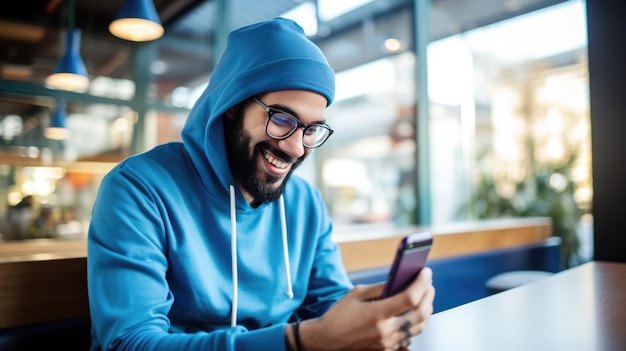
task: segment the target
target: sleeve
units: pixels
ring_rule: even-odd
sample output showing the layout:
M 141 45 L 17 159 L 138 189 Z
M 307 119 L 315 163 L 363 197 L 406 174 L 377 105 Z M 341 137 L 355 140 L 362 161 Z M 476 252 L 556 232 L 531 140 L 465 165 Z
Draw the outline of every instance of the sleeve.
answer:
M 123 169 L 116 169 L 103 179 L 94 207 L 88 238 L 88 287 L 92 329 L 92 350 L 221 350 L 285 350 L 284 337 L 285 323 L 249 332 L 243 327 L 228 328 L 210 332 L 182 333 L 170 333 L 168 314 L 173 302 L 173 296 L 168 286 L 166 274 L 168 268 L 167 251 L 164 226 L 156 197 L 139 179 Z

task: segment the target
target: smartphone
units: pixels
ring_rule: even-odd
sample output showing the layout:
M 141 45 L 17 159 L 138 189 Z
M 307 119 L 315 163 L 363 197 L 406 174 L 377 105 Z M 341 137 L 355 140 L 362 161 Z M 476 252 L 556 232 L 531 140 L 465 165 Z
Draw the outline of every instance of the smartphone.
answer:
M 384 287 L 382 298 L 391 296 L 403 290 L 414 280 L 425 265 L 433 242 L 432 234 L 428 231 L 409 234 L 404 237 L 399 244 L 398 248 Z

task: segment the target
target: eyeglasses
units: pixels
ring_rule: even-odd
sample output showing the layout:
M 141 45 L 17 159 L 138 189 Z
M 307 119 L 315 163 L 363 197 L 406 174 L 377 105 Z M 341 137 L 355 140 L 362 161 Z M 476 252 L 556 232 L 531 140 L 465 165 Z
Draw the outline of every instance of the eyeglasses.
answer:
M 282 140 L 290 137 L 299 127 L 303 128 L 303 138 L 302 142 L 304 147 L 309 148 L 316 148 L 322 145 L 330 136 L 334 132 L 328 125 L 319 123 L 307 124 L 302 123 L 294 116 L 286 112 L 274 109 L 269 107 L 259 100 L 254 97 L 254 101 L 257 103 L 267 112 L 268 116 L 265 127 L 267 135 L 276 140 Z

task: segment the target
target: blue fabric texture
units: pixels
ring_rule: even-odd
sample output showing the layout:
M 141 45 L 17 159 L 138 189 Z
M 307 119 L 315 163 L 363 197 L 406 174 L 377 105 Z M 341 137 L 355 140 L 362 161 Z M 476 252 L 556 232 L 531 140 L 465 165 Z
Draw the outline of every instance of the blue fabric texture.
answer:
M 233 286 L 231 270 L 231 235 L 229 187 L 236 184 L 229 169 L 224 141 L 222 113 L 238 103 L 263 92 L 291 89 L 309 90 L 325 96 L 330 106 L 334 93 L 334 74 L 323 55 L 294 21 L 277 18 L 236 30 L 229 35 L 227 47 L 210 80 L 208 87 L 192 109 L 182 132 L 183 142 L 171 142 L 125 159 L 103 178 L 94 207 L 88 238 L 88 283 L 92 325 L 92 350 L 284 350 L 284 326 L 289 321 L 320 316 L 352 287 L 342 264 L 338 247 L 331 237 L 332 225 L 319 191 L 297 175 L 291 177 L 284 192 L 291 273 L 295 297 L 291 299 L 287 296 L 278 201 L 253 208 L 236 189 L 238 292 L 237 327 L 230 327 Z

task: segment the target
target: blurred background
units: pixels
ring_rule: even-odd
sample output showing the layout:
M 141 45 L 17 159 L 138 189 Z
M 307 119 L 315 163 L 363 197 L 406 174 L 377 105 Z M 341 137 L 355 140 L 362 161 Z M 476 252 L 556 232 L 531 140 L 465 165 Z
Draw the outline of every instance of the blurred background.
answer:
M 37 238 L 81 239 L 86 235 L 91 209 L 102 176 L 123 158 L 169 141 L 176 140 L 194 102 L 206 86 L 217 58 L 222 52 L 228 32 L 243 25 L 278 16 L 295 19 L 324 52 L 337 75 L 337 99 L 327 112 L 327 120 L 336 132 L 297 172 L 320 188 L 339 232 L 356 232 L 444 224 L 500 218 L 552 217 L 554 234 L 562 238 L 565 265 L 574 265 L 592 258 L 592 185 L 585 1 L 525 0 L 354 0 L 348 1 L 150 0 L 164 31 L 161 37 L 141 42 L 114 36 L 108 28 L 124 4 L 122 0 L 23 0 L 0 12 L 0 215 L 3 241 Z M 72 44 L 84 63 L 88 85 L 71 90 L 52 87 L 48 79 Z

